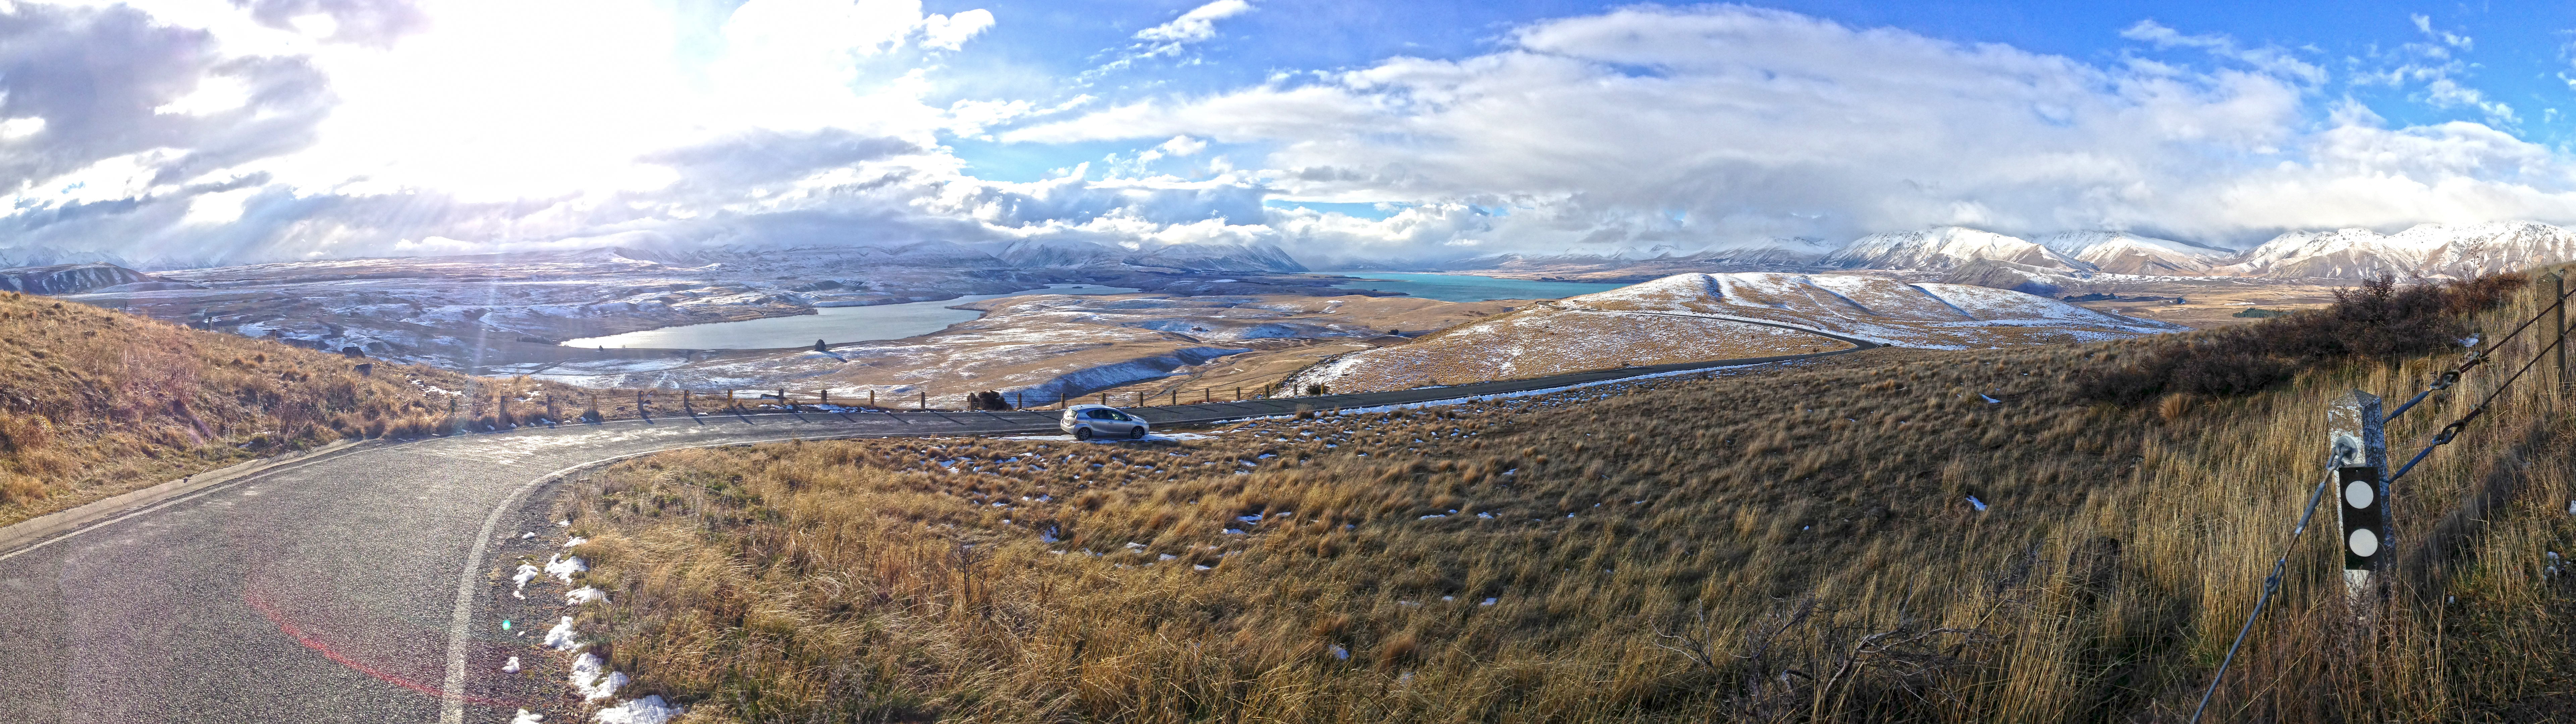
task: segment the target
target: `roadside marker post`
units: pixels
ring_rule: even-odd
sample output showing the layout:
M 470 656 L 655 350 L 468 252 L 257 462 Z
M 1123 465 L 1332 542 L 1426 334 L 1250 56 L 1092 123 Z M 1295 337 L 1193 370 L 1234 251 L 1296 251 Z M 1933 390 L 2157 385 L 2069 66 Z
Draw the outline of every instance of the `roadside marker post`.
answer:
M 2572 383 L 2576 383 L 2576 369 L 2570 369 L 2563 336 L 2567 326 L 2565 320 L 2565 305 L 2562 303 L 2552 310 L 2552 327 L 2562 335 L 2550 350 L 2560 374 L 2559 383 L 2562 392 Z M 2543 279 L 2551 299 L 2564 299 L 2566 271 L 2562 269 L 2551 273 Z
M 2329 467 L 2334 474 L 2344 557 L 2344 577 L 2348 599 L 2366 619 L 2372 602 L 2364 594 L 2374 585 L 2374 574 L 2384 573 L 2395 542 L 2389 512 L 2390 483 L 2385 473 L 2388 468 L 2381 397 L 2354 389 L 2335 399 L 2328 412 L 2331 453 Z

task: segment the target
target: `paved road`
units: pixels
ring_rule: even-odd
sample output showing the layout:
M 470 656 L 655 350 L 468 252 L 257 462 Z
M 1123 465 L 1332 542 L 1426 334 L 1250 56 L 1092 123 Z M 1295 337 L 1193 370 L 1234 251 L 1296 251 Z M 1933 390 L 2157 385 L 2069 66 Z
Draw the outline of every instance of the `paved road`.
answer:
M 500 617 L 528 615 L 495 573 L 524 554 L 543 558 L 560 537 L 518 538 L 544 526 L 544 483 L 550 474 L 606 459 L 680 447 L 791 439 L 1053 432 L 1054 413 L 1032 411 L 706 415 L 354 446 L 218 484 L 0 553 L 0 703 L 0 722 L 506 722 L 518 705 L 557 710 L 542 681 L 498 673 L 506 655 L 526 655 L 531 625 L 501 631 Z M 1148 408 L 1138 412 L 1162 427 L 1320 409 L 1394 404 L 1546 388 L 1677 370 L 1742 365 L 1800 357 L 1632 368 L 1530 380 L 1382 393 Z

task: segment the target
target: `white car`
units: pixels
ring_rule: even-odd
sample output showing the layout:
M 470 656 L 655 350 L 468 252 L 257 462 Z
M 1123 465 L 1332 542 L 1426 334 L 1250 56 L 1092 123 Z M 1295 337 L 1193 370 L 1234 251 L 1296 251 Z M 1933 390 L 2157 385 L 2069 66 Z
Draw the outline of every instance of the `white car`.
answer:
M 1060 429 L 1080 440 L 1098 437 L 1122 437 L 1141 440 L 1149 434 L 1149 424 L 1143 419 L 1109 406 L 1093 404 L 1084 404 L 1066 408 L 1060 420 Z

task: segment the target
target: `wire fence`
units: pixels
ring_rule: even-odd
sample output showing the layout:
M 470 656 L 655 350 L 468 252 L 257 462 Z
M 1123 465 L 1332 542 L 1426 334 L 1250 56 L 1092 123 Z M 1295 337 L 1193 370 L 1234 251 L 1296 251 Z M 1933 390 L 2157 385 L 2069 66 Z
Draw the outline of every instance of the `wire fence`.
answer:
M 836 392 L 830 389 L 610 390 L 574 395 L 539 392 L 522 396 L 510 393 L 456 395 L 448 398 L 448 414 L 498 425 L 571 421 L 578 419 L 629 419 L 640 417 L 748 412 L 959 411 L 996 410 L 1056 410 L 1083 404 L 1141 407 L 1178 406 L 1250 401 L 1324 393 L 1321 389 L 1291 390 L 1275 383 L 1259 385 L 1220 385 L 1152 391 L 1141 390 L 1076 392 L 1033 389 L 932 394 L 925 390 L 894 392 L 876 390 Z
M 2481 398 L 2466 412 L 2434 433 L 2411 459 L 2393 471 L 2385 471 L 2379 482 L 2382 490 L 2410 472 L 2436 449 L 2452 443 L 2470 424 L 2488 412 L 2492 404 L 2542 360 L 2557 356 L 2563 368 L 2568 327 L 2564 324 L 2564 310 L 2576 292 L 2565 287 L 2563 270 L 2547 278 L 2557 285 L 2551 302 L 2505 335 L 2484 346 L 2474 347 L 2460 362 L 2436 376 L 2404 404 L 2387 414 L 2382 424 L 2392 424 L 2431 395 L 2457 385 L 2469 371 L 2489 361 L 2497 353 L 2544 318 L 2552 320 L 2548 341 L 2533 348 L 2530 359 Z M 2331 471 L 2321 480 L 2283 546 L 2254 606 L 2205 690 L 2189 721 L 2200 722 L 2229 668 L 2281 584 L 2287 562 L 2334 478 Z

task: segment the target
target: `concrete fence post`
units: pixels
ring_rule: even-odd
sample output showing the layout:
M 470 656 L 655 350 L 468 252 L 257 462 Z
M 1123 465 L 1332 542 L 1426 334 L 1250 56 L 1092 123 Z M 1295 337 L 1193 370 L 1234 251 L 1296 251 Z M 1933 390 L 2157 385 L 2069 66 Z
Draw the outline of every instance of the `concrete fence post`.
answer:
M 2378 577 L 2384 577 L 2395 543 L 2389 503 L 2390 494 L 2381 398 L 2354 389 L 2334 399 L 2328 411 L 2331 453 L 2329 468 L 2335 475 L 2335 491 L 2344 553 L 2344 576 L 2348 598 L 2366 619 L 2372 606 L 2372 597 L 2366 596 Z

